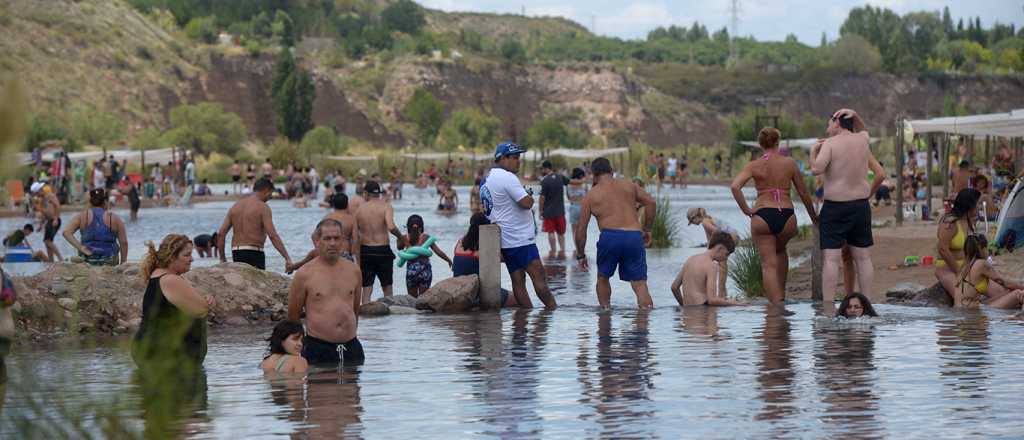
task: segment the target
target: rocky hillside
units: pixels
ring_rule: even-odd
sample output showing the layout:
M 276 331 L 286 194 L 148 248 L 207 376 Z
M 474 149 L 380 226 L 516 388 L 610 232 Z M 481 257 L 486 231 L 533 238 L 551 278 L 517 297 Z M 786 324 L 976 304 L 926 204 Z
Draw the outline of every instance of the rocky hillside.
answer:
M 751 106 L 760 106 L 767 97 L 785 113 L 824 115 L 841 106 L 859 109 L 874 125 L 892 121 L 900 111 L 918 117 L 940 111 L 947 96 L 956 97 L 972 111 L 1004 111 L 1023 106 L 1024 82 L 1020 77 L 899 77 L 887 74 L 816 78 L 797 73 L 738 72 L 726 78 L 720 72 L 678 71 L 662 65 L 582 64 L 511 66 L 474 57 L 453 60 L 407 55 L 356 62 L 337 62 L 319 50 L 300 51 L 300 62 L 314 72 L 317 88 L 314 118 L 317 124 L 333 126 L 346 135 L 377 145 L 404 146 L 414 141 L 414 130 L 400 112 L 416 87 L 423 86 L 444 102 L 446 114 L 462 107 L 482 107 L 502 120 L 503 136 L 521 139 L 535 120 L 547 114 L 570 115 L 571 122 L 603 138 L 623 129 L 634 139 L 660 147 L 698 143 L 707 144 L 726 140 L 726 118 Z M 251 137 L 266 141 L 276 136 L 268 89 L 275 59 L 267 53 L 255 57 L 234 46 L 201 46 L 185 38 L 167 16 L 141 14 L 119 0 L 5 0 L 0 6 L 1 51 L 0 74 L 16 74 L 27 84 L 34 112 L 62 115 L 79 108 L 111 111 L 126 120 L 131 131 L 151 126 L 166 127 L 169 110 L 180 104 L 214 100 L 243 118 Z M 427 17 L 429 27 L 487 32 L 489 36 L 512 35 L 518 32 L 587 32 L 581 27 L 565 20 L 479 14 L 450 14 L 433 11 Z

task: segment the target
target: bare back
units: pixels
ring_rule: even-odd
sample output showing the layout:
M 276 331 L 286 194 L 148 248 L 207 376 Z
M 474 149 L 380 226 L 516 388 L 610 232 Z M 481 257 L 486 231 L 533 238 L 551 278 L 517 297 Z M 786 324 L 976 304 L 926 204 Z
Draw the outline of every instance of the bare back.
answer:
M 349 198 L 348 206 L 347 210 L 349 214 L 355 215 L 359 208 L 365 203 L 365 199 L 357 194 L 355 194 Z
M 689 258 L 684 264 L 681 270 L 683 298 L 683 306 L 706 305 L 710 296 L 715 293 L 708 291 L 708 285 L 717 285 L 715 274 L 719 265 L 706 254 L 699 254 Z
M 337 259 L 334 264 L 328 264 L 322 257 L 318 257 L 297 272 L 289 296 L 289 319 L 297 319 L 303 309 L 306 313 L 307 334 L 316 338 L 335 343 L 346 342 L 357 336 L 357 311 L 360 292 L 361 272 L 355 264 L 345 259 Z
M 342 224 L 341 232 L 342 238 L 350 244 L 353 238 L 353 232 L 355 224 L 355 217 L 346 210 L 333 210 L 324 217 L 324 219 L 332 219 L 337 221 Z M 348 246 L 343 246 L 344 250 L 348 248 Z
M 267 237 L 267 227 L 264 223 L 264 213 L 270 210 L 269 206 L 255 195 L 251 195 L 236 202 L 229 211 L 228 215 L 233 231 L 231 247 L 248 246 L 263 247 Z
M 384 246 L 389 245 L 389 232 L 393 227 L 393 211 L 389 204 L 385 201 L 379 198 L 371 198 L 358 209 L 355 216 L 361 245 L 372 246 Z
M 43 208 L 42 212 L 46 219 L 52 220 L 60 217 L 60 204 L 59 200 L 55 194 L 51 192 L 47 193 L 44 193 L 43 200 Z
M 584 203 L 589 204 L 590 213 L 596 217 L 600 229 L 611 229 L 635 231 L 642 230 L 637 213 L 637 205 L 643 203 L 644 197 L 649 198 L 651 197 L 634 183 L 621 179 L 607 179 L 606 181 L 593 187 L 584 198 Z
M 767 159 L 763 157 L 748 163 L 747 167 L 754 181 L 757 192 L 757 198 L 754 209 L 766 208 L 793 208 L 793 203 L 790 196 L 792 183 L 794 179 L 794 174 L 798 174 L 798 169 L 795 161 L 791 158 L 775 154 L 768 154 Z
M 839 202 L 866 199 L 870 194 L 870 186 L 867 180 L 869 161 L 872 156 L 869 147 L 869 134 L 865 131 L 855 133 L 845 132 L 829 138 L 824 143 L 817 159 L 818 165 L 824 169 L 824 192 L 825 200 Z

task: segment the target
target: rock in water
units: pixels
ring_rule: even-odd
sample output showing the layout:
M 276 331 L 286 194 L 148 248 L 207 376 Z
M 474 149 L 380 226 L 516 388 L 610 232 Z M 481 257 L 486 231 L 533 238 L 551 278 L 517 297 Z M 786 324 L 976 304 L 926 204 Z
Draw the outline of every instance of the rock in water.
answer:
M 952 298 L 945 290 L 940 283 L 936 283 L 930 287 L 926 287 L 912 283 L 903 283 L 890 289 L 886 293 L 887 302 L 891 304 L 898 304 L 914 306 L 935 307 L 952 307 L 953 303 Z
M 381 298 L 379 301 L 386 304 L 390 306 L 398 306 L 412 308 L 416 308 L 417 298 L 413 297 L 409 295 L 395 295 L 397 296 L 385 297 Z
M 887 303 L 896 303 L 907 302 L 913 299 L 917 293 L 926 289 L 926 286 L 915 283 L 911 283 L 902 283 L 892 287 L 886 292 Z
M 479 280 L 478 275 L 468 275 L 444 280 L 434 285 L 417 299 L 416 308 L 422 310 L 429 310 L 441 313 L 455 313 L 469 311 L 475 307 L 478 302 Z
M 373 301 L 373 302 L 362 304 L 359 309 L 359 314 L 362 316 L 384 316 L 390 314 L 389 306 L 381 301 Z
M 418 310 L 412 307 L 408 307 L 395 305 L 389 307 L 389 314 L 394 315 L 402 315 L 423 313 L 423 311 Z

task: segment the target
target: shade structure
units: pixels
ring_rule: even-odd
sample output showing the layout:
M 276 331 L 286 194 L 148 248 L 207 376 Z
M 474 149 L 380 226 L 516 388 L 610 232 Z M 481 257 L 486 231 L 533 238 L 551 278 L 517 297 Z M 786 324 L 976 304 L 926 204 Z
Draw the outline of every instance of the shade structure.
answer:
M 1024 109 L 1019 109 L 1004 113 L 985 114 L 966 116 L 945 117 L 921 120 L 912 120 L 908 122 L 915 134 L 932 133 L 947 133 L 967 135 L 1013 137 L 1024 137 Z
M 161 149 L 147 150 L 145 156 L 147 163 L 169 162 L 173 160 L 173 149 L 168 148 Z M 142 152 L 138 150 L 107 150 L 106 157 L 113 156 L 115 160 L 121 161 L 126 160 L 130 162 L 141 162 Z M 86 151 L 84 152 L 74 152 L 66 154 L 72 162 L 83 161 L 94 161 L 105 157 L 103 151 Z M 20 165 L 29 165 L 33 163 L 32 157 L 30 153 L 19 153 L 18 157 Z M 43 159 L 47 161 L 54 160 L 49 155 Z
M 780 147 L 790 149 L 798 148 L 808 150 L 818 141 L 818 138 L 800 138 L 798 139 L 783 139 L 779 141 Z M 755 141 L 741 141 L 740 143 L 745 146 L 752 147 L 760 147 L 759 143 Z M 878 142 L 879 138 L 871 138 L 869 142 L 873 144 Z

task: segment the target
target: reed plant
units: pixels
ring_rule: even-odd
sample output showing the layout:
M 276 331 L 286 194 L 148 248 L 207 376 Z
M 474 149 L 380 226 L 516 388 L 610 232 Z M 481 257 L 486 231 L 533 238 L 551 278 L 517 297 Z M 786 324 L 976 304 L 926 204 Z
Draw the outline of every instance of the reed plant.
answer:
M 657 203 L 653 227 L 651 232 L 652 248 L 668 248 L 672 247 L 677 243 L 680 232 L 680 228 L 678 220 L 675 216 L 671 209 L 671 204 L 668 197 L 662 197 Z
M 740 240 L 747 243 L 737 246 L 736 250 L 731 257 L 728 275 L 734 282 L 744 293 L 747 298 L 754 298 L 764 296 L 764 289 L 762 276 L 761 259 L 757 247 L 748 240 Z

